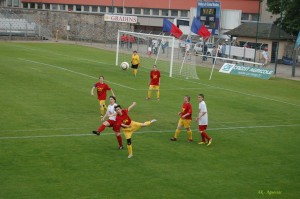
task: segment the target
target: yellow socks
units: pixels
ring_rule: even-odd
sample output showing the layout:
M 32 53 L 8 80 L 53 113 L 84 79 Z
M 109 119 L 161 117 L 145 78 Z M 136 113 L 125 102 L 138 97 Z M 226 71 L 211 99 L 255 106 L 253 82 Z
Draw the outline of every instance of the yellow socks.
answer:
M 151 92 L 153 91 L 149 90 L 148 89 L 148 94 L 147 98 L 149 98 L 150 100 L 151 96 Z
M 128 153 L 128 154 L 132 156 L 132 145 L 127 145 Z
M 174 138 L 177 138 L 179 136 L 180 132 L 180 130 L 176 129 L 174 136 Z
M 137 69 L 133 69 L 133 73 L 135 77 L 137 74 Z
M 189 138 L 187 139 L 192 140 L 192 131 L 190 130 L 191 131 L 187 131 L 188 135 Z

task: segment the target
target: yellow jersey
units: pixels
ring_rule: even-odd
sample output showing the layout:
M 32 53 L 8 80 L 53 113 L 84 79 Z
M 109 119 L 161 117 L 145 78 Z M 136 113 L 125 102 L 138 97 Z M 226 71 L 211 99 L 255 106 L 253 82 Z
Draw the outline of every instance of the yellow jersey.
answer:
M 131 60 L 132 65 L 138 65 L 140 63 L 140 59 L 138 54 L 136 54 L 134 55 L 133 53 L 132 58 L 132 62 Z

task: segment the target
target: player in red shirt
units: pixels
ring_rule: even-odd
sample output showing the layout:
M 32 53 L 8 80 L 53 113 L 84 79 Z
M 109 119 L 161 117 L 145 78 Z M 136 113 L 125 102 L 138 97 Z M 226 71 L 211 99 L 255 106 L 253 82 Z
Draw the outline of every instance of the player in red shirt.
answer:
M 161 78 L 160 72 L 155 64 L 154 66 L 153 64 L 153 70 L 151 70 L 150 75 L 150 80 L 148 94 L 147 98 L 146 98 L 147 100 L 151 98 L 151 96 L 152 90 L 156 90 L 157 100 L 161 99 L 160 98 L 160 93 L 159 89 L 160 83 L 160 76 Z
M 99 102 L 100 108 L 101 117 L 103 117 L 104 114 L 107 108 L 106 104 L 105 103 L 106 98 L 107 94 L 107 92 L 109 89 L 114 97 L 115 97 L 115 95 L 113 91 L 109 86 L 108 84 L 104 83 L 104 76 L 100 76 L 99 78 L 99 82 L 95 83 L 91 90 L 91 95 L 94 96 L 94 91 L 95 87 L 97 90 L 97 94 Z
M 192 132 L 190 126 L 192 118 L 192 107 L 190 103 L 190 96 L 184 96 L 184 102 L 182 105 L 182 110 L 178 114 L 180 117 L 177 128 L 175 132 L 174 137 L 169 140 L 173 141 L 177 141 L 177 139 L 180 133 L 182 127 L 186 128 L 188 135 L 188 141 L 191 142 L 193 141 L 192 136 Z
M 133 133 L 142 127 L 148 126 L 154 122 L 156 122 L 156 119 L 152 119 L 151 121 L 147 121 L 143 123 L 132 121 L 128 114 L 128 113 L 136 104 L 136 102 L 134 102 L 126 109 L 122 109 L 120 105 L 115 106 L 115 110 L 117 114 L 116 118 L 116 122 L 115 125 L 116 125 L 115 129 L 116 131 L 120 131 L 121 126 L 122 128 L 122 130 L 125 136 L 127 141 L 128 157 L 129 158 L 133 157 L 132 148 L 131 138 Z

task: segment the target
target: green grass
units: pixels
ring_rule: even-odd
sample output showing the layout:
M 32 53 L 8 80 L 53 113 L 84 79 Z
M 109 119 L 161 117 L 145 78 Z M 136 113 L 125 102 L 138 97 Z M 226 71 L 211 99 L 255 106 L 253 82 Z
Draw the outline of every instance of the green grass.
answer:
M 210 68 L 198 67 L 199 80 L 188 80 L 181 78 L 169 78 L 167 73 L 163 73 L 161 84 L 161 101 L 146 101 L 150 66 L 143 66 L 135 79 L 130 71 L 123 71 L 114 65 L 115 53 L 98 49 L 74 45 L 31 43 L 18 43 L 0 42 L 0 88 L 1 92 L 0 105 L 0 198 L 6 199 L 35 198 L 40 199 L 61 198 L 65 199 L 134 198 L 216 198 L 235 199 L 270 198 L 299 198 L 300 193 L 299 146 L 300 136 L 300 82 L 276 78 L 265 80 L 222 74 L 215 71 L 213 79 L 209 80 Z M 111 129 L 107 129 L 100 137 L 94 136 L 89 133 L 100 125 L 97 97 L 90 96 L 90 90 L 99 75 L 104 75 L 107 83 L 114 89 L 118 103 L 125 107 L 136 101 L 137 105 L 131 112 L 132 119 L 140 122 L 154 118 L 158 120 L 154 125 L 141 129 L 132 136 L 134 158 L 127 159 L 127 150 L 117 151 L 117 142 Z M 187 134 L 183 129 L 177 142 L 170 142 L 169 138 L 173 136 L 178 120 L 177 112 L 180 110 L 184 95 L 190 95 L 195 117 L 198 105 L 197 98 L 198 93 L 204 93 L 209 113 L 209 126 L 208 133 L 214 140 L 210 147 L 201 146 L 196 143 L 200 140 L 196 122 L 191 123 L 195 142 L 187 144 Z

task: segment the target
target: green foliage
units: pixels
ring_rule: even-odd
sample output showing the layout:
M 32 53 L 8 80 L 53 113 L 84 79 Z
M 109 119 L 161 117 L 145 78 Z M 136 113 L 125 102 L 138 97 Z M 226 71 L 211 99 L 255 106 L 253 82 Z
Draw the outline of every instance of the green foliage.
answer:
M 299 31 L 300 31 L 300 17 L 299 12 L 300 8 L 300 4 L 299 0 L 267 0 L 267 5 L 269 9 L 268 10 L 274 14 L 278 14 L 281 15 L 282 13 L 282 18 L 278 18 L 275 22 L 275 24 L 281 25 L 283 29 L 284 30 L 288 33 L 293 34 L 291 35 L 297 36 Z
M 299 198 L 299 171 L 300 89 L 300 82 L 280 79 L 263 80 L 222 74 L 215 71 L 213 79 L 209 81 L 210 69 L 198 67 L 199 80 L 171 78 L 164 71 L 161 83 L 161 101 L 145 100 L 147 93 L 150 66 L 143 66 L 135 79 L 130 70 L 124 71 L 114 64 L 115 52 L 73 45 L 29 43 L 18 43 L 0 42 L 0 88 L 1 92 L 0 105 L 0 177 L 1 181 L 0 198 L 10 199 L 55 198 L 74 199 L 125 198 L 225 198 L 232 199 L 261 198 Z M 118 103 L 125 107 L 136 101 L 138 105 L 131 110 L 131 118 L 136 121 L 144 121 L 155 118 L 159 121 L 134 133 L 132 140 L 134 157 L 127 159 L 127 150 L 117 150 L 118 145 L 112 130 L 108 127 L 100 137 L 91 134 L 100 124 L 97 98 L 90 96 L 90 90 L 99 75 L 104 75 L 107 83 L 114 89 Z M 174 134 L 184 94 L 190 95 L 195 117 L 198 105 L 197 98 L 198 93 L 204 93 L 209 113 L 209 124 L 208 133 L 214 140 L 210 147 L 196 144 L 200 139 L 196 122 L 192 123 L 194 142 L 188 144 L 186 131 L 182 130 L 178 142 L 168 141 Z

